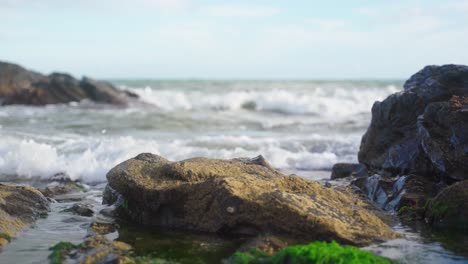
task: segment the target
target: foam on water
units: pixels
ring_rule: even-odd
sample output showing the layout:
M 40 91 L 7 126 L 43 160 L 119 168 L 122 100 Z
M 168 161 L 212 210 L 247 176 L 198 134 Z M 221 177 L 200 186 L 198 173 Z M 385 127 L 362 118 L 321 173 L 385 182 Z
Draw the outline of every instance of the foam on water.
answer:
M 113 166 L 142 152 L 149 152 L 162 155 L 171 160 L 180 160 L 198 156 L 218 158 L 252 157 L 262 153 L 275 167 L 289 169 L 329 169 L 335 163 L 341 161 L 355 161 L 352 155 L 339 157 L 334 152 L 338 152 L 340 147 L 346 147 L 347 142 L 343 142 L 344 145 L 330 146 L 319 151 L 310 150 L 306 146 L 296 143 L 287 144 L 285 140 L 270 138 L 257 139 L 245 136 L 236 137 L 228 136 L 216 136 L 211 138 L 206 136 L 189 140 L 183 139 L 164 141 L 138 139 L 128 136 L 124 137 L 96 138 L 92 137 L 83 137 L 79 139 L 68 139 L 59 144 L 50 144 L 30 139 L 21 139 L 13 137 L 7 137 L 0 141 L 0 173 L 8 175 L 16 175 L 24 177 L 39 177 L 48 178 L 57 173 L 64 172 L 70 175 L 73 179 L 81 179 L 88 182 L 105 180 L 105 175 Z
M 214 92 L 209 94 L 199 91 L 178 91 L 155 89 L 149 87 L 139 88 L 123 87 L 136 93 L 146 102 L 157 106 L 166 111 L 202 109 L 229 110 L 249 109 L 250 110 L 274 112 L 289 114 L 313 114 L 322 116 L 339 118 L 355 114 L 368 112 L 373 103 L 377 100 L 382 100 L 389 94 L 399 90 L 393 85 L 389 85 L 383 88 L 377 89 L 339 88 L 330 90 L 318 87 L 307 91 L 297 90 L 278 89 L 268 90 L 250 90 L 232 91 L 225 93 Z

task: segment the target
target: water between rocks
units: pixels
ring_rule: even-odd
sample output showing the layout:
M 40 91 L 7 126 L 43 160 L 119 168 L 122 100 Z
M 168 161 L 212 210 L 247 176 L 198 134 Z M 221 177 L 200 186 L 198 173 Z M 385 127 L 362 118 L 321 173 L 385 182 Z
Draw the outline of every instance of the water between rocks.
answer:
M 64 211 L 78 201 L 90 203 L 97 212 L 106 207 L 101 205 L 102 194 L 105 184 L 103 183 L 91 187 L 87 192 L 79 194 L 71 194 L 59 197 L 59 201 L 51 204 L 51 211 L 47 217 L 37 221 L 35 225 L 8 244 L 0 254 L 0 263 L 12 263 L 39 264 L 48 262 L 49 248 L 60 241 L 69 241 L 73 243 L 80 243 L 86 235 L 90 224 L 95 217 L 104 217 L 98 213 L 92 217 L 82 217 Z M 133 246 L 136 255 L 147 255 L 180 263 L 217 263 L 233 254 L 246 239 L 225 237 L 196 233 L 152 229 L 123 225 L 115 232 L 107 235 L 110 238 L 125 242 Z M 418 264 L 437 263 L 468 263 L 468 235 L 450 233 L 434 230 L 420 224 L 401 222 L 392 227 L 398 232 L 403 233 L 405 237 L 366 247 L 364 249 L 395 260 L 399 263 L 414 263 Z M 324 182 L 330 172 L 319 172 L 313 173 L 301 173 L 306 177 Z M 341 182 L 333 182 L 334 186 Z

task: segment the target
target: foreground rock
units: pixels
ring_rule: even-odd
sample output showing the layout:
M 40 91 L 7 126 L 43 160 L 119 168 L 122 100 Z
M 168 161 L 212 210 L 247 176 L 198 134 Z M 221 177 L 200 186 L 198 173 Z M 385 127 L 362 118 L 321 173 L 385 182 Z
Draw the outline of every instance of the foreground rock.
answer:
M 411 77 L 404 85 L 404 91 L 392 95 L 381 102 L 376 102 L 372 108 L 372 121 L 366 133 L 363 137 L 358 157 L 360 162 L 366 165 L 370 169 L 376 171 L 384 171 L 394 174 L 419 174 L 437 180 L 450 182 L 468 179 L 468 99 L 464 96 L 468 96 L 468 66 L 454 65 L 446 65 L 442 66 L 428 66 Z
M 84 77 L 80 81 L 67 74 L 55 73 L 46 76 L 38 73 L 27 70 L 18 65 L 2 62 L 0 62 L 0 104 L 7 105 L 15 104 L 36 105 L 56 104 L 61 103 L 78 102 L 84 100 L 89 100 L 93 102 L 110 104 L 124 106 L 137 98 L 137 95 L 130 92 L 120 90 L 116 88 L 111 84 L 107 82 L 99 81 Z
M 11 238 L 16 236 L 21 231 L 25 229 L 40 217 L 46 215 L 49 209 L 49 201 L 36 189 L 29 186 L 15 186 L 0 184 L 0 247 L 6 244 Z
M 109 204 L 117 201 L 120 214 L 140 224 L 198 231 L 246 235 L 275 234 L 307 240 L 334 240 L 349 244 L 362 245 L 397 237 L 395 233 L 377 217 L 363 208 L 364 203 L 355 197 L 323 186 L 318 183 L 295 176 L 286 176 L 275 170 L 261 157 L 253 160 L 245 159 L 224 160 L 201 158 L 196 158 L 175 162 L 171 162 L 159 156 L 151 154 L 141 154 L 114 167 L 107 175 L 109 184 L 104 194 L 104 202 Z

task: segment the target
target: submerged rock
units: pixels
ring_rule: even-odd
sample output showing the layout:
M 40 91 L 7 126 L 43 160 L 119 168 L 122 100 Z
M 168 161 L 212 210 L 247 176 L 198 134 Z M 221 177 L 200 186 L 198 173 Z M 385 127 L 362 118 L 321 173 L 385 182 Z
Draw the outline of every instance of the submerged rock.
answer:
M 81 203 L 77 203 L 73 205 L 71 205 L 73 206 L 65 210 L 66 212 L 70 212 L 77 215 L 88 217 L 90 217 L 94 215 L 94 211 L 92 210 L 92 206 L 89 204 Z
M 29 186 L 16 186 L 0 184 L 0 247 L 8 242 L 11 238 L 16 236 L 18 232 L 22 231 L 31 225 L 38 218 L 47 214 L 49 209 L 49 201 L 36 189 Z
M 426 217 L 431 224 L 437 226 L 446 227 L 454 229 L 459 229 L 468 232 L 468 179 L 454 184 L 441 191 L 429 204 L 426 214 Z
M 393 174 L 405 174 L 412 173 L 439 180 L 450 181 L 466 179 L 468 172 L 468 108 L 468 80 L 468 66 L 454 65 L 445 65 L 443 66 L 428 66 L 411 77 L 404 85 L 404 91 L 392 95 L 383 101 L 375 103 L 372 108 L 372 118 L 370 126 L 362 139 L 358 159 L 370 169 L 376 171 L 384 170 Z
M 352 195 L 321 186 L 319 183 L 295 176 L 285 176 L 270 166 L 265 160 L 260 163 L 242 159 L 225 160 L 201 158 L 194 158 L 177 162 L 171 162 L 157 155 L 145 153 L 119 164 L 107 173 L 109 187 L 105 191 L 104 197 L 115 199 L 104 199 L 105 203 L 117 202 L 120 215 L 143 225 L 209 232 L 245 235 L 276 234 L 308 240 L 335 240 L 349 244 L 362 245 L 397 237 L 393 231 L 376 216 L 363 208 L 364 203 Z M 120 194 L 122 199 L 116 199 L 116 193 Z
M 86 190 L 86 187 L 82 184 L 78 182 L 71 180 L 69 176 L 62 173 L 60 173 L 55 175 L 49 179 L 50 183 L 48 183 L 46 187 L 38 189 L 45 196 L 51 198 L 55 198 L 64 195 L 72 193 L 82 192 Z
M 123 242 L 117 241 L 112 241 L 101 235 L 91 235 L 84 242 L 77 245 L 67 242 L 62 241 L 50 248 L 52 252 L 49 257 L 51 263 L 55 264 L 66 263 L 85 263 L 89 264 L 112 263 L 147 263 L 145 262 L 137 262 L 137 260 L 131 257 L 131 246 Z
M 27 70 L 18 65 L 8 63 L 4 62 L 0 62 L 0 104 L 7 105 L 15 104 L 36 105 L 56 104 L 61 103 L 78 102 L 84 100 L 89 100 L 93 102 L 124 106 L 139 96 L 128 91 L 123 91 L 116 88 L 111 84 L 103 81 L 99 81 L 84 77 L 80 81 L 70 75 L 61 73 L 53 73 L 47 76 Z

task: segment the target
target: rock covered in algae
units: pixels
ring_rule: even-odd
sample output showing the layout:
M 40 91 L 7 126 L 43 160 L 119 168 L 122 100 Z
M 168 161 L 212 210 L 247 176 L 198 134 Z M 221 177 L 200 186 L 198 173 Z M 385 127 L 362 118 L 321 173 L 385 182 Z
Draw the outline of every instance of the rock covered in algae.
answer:
M 30 186 L 17 186 L 2 184 L 0 184 L 0 247 L 7 243 L 21 231 L 25 229 L 37 219 L 47 213 L 49 209 L 49 202 L 38 190 Z
M 430 223 L 436 226 L 447 227 L 464 231 L 468 234 L 468 180 L 467 180 L 453 184 L 441 191 L 429 204 L 426 212 L 426 216 Z
M 375 215 L 364 208 L 365 204 L 353 195 L 321 186 L 319 183 L 296 176 L 286 176 L 273 168 L 261 157 L 254 159 L 236 159 L 228 160 L 201 158 L 194 158 L 172 163 L 161 156 L 145 153 L 121 163 L 107 173 L 108 184 L 104 196 L 104 202 L 109 204 L 117 202 L 119 214 L 137 223 L 149 226 L 165 227 L 197 231 L 243 235 L 275 234 L 307 240 L 335 240 L 346 244 L 362 245 L 398 237 L 391 229 Z

